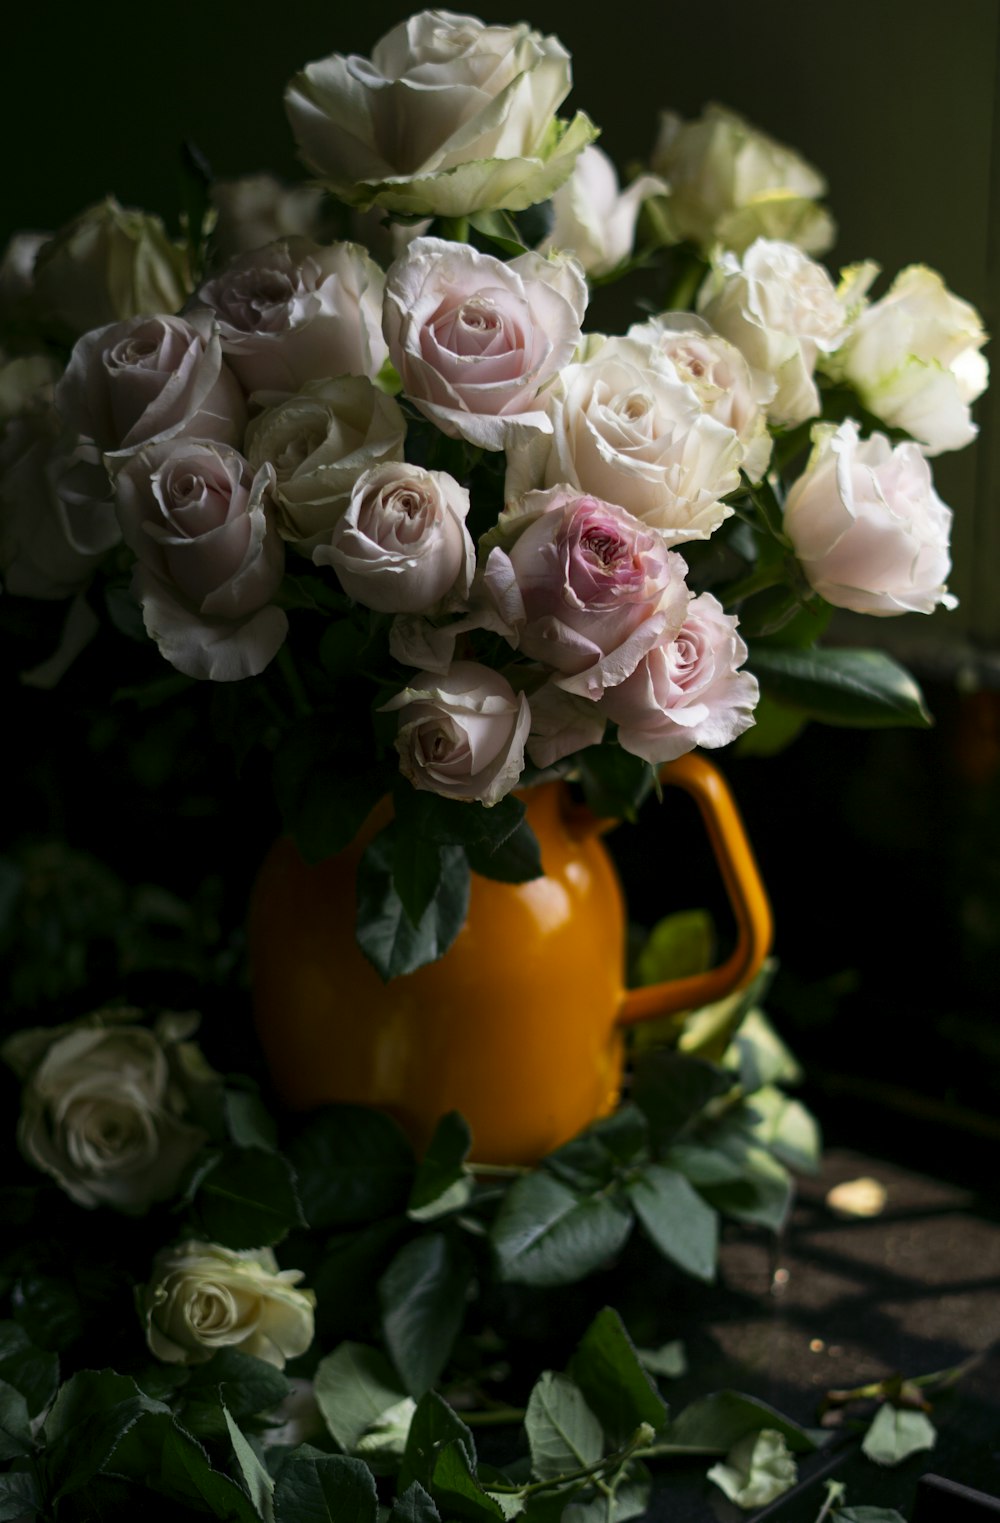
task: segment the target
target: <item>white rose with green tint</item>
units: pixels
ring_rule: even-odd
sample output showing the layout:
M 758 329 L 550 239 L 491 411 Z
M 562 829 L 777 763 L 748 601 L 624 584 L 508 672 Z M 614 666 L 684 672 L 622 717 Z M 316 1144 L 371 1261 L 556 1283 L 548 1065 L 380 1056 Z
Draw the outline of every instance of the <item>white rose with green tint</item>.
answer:
M 542 36 L 525 24 L 503 27 L 446 11 L 425 11 L 394 27 L 374 47 L 371 58 L 335 54 L 310 64 L 289 83 L 285 106 L 303 159 L 340 199 L 363 208 L 376 205 L 402 213 L 455 217 L 492 209 L 520 210 L 549 198 L 570 173 L 577 155 L 597 133 L 585 115 L 577 114 L 569 124 L 554 115 L 572 86 L 569 54 L 556 38 Z
M 211 1243 L 188 1241 L 162 1251 L 155 1260 L 150 1281 L 139 1293 L 139 1306 L 151 1352 L 164 1362 L 189 1365 L 205 1362 L 221 1349 L 233 1348 L 283 1369 L 285 1361 L 306 1352 L 313 1340 L 315 1294 L 297 1288 L 304 1274 L 299 1270 L 280 1270 L 270 1248 L 239 1252 Z
M 987 361 L 979 351 L 988 339 L 978 311 L 948 290 L 939 273 L 918 264 L 901 271 L 884 297 L 862 309 L 841 346 L 823 366 L 833 377 L 849 382 L 867 409 L 889 426 L 903 430 L 919 441 L 930 456 L 967 446 L 979 431 L 971 419 L 970 406 L 986 389 L 989 373 Z

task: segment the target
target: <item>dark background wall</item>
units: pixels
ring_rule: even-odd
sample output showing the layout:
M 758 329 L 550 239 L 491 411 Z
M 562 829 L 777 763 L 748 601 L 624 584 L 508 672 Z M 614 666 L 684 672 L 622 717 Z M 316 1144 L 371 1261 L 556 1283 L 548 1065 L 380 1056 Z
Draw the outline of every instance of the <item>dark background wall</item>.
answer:
M 1000 388 L 976 409 L 984 431 L 977 447 L 934 465 L 939 491 L 954 508 L 957 614 L 849 625 L 847 636 L 899 644 L 915 655 L 940 721 L 933 734 L 809 731 L 783 758 L 728 761 L 776 901 L 784 978 L 774 995 L 789 1034 L 820 1071 L 875 1084 L 874 1116 L 890 1115 L 889 1090 L 919 1095 L 934 1115 L 973 1127 L 1000 1111 L 1000 1046 L 990 1024 L 1000 1003 L 1000 720 L 996 692 L 968 690 L 1000 687 L 1000 420 Z M 997 328 L 1000 291 L 1000 156 L 994 103 L 1000 23 L 997 0 L 845 0 L 834 8 L 789 0 L 716 0 L 712 6 L 648 3 L 587 11 L 573 0 L 535 0 L 525 8 L 485 0 L 474 10 L 488 20 L 527 19 L 560 37 L 575 57 L 572 101 L 604 127 L 603 143 L 620 165 L 648 154 L 662 106 L 693 115 L 712 98 L 727 103 L 800 150 L 827 174 L 840 233 L 831 264 L 875 257 L 889 274 L 917 260 L 933 266 Z M 394 0 L 367 4 L 175 1 L 165 8 L 106 1 L 88 6 L 20 5 L 6 28 L 7 65 L 0 106 L 6 155 L 0 236 L 22 227 L 52 228 L 107 192 L 175 220 L 179 142 L 194 139 L 220 177 L 267 168 L 291 176 L 297 168 L 281 102 L 282 86 L 303 63 L 335 50 L 363 52 L 410 8 Z M 643 870 L 655 882 L 660 857 L 655 843 Z M 828 1093 L 835 1123 L 841 1107 L 834 1079 Z

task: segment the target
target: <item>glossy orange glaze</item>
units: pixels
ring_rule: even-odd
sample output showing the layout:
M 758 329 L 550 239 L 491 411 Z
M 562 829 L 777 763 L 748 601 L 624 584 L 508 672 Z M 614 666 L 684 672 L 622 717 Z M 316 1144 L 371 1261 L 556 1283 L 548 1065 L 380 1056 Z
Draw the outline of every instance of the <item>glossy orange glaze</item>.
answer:
M 675 986 L 665 985 L 639 1008 L 628 1009 L 623 979 L 625 915 L 620 884 L 591 815 L 569 806 L 562 784 L 547 784 L 525 794 L 528 818 L 540 842 L 545 877 L 520 885 L 503 884 L 473 875 L 468 919 L 444 959 L 385 985 L 354 942 L 354 874 L 364 846 L 388 815 L 373 818 L 347 852 L 310 867 L 287 838 L 277 842 L 263 864 L 252 897 L 249 932 L 251 973 L 257 1030 L 278 1092 L 292 1108 L 306 1108 L 333 1101 L 375 1105 L 395 1115 L 419 1148 L 425 1146 L 439 1117 L 453 1108 L 462 1111 L 473 1131 L 473 1159 L 486 1163 L 531 1163 L 615 1107 L 621 1082 L 623 1051 L 621 1023 L 664 1012 Z M 750 974 L 745 956 L 724 981 L 730 989 Z M 697 1002 L 697 988 L 685 988 L 687 1006 Z M 679 785 L 696 792 L 690 781 L 678 776 Z

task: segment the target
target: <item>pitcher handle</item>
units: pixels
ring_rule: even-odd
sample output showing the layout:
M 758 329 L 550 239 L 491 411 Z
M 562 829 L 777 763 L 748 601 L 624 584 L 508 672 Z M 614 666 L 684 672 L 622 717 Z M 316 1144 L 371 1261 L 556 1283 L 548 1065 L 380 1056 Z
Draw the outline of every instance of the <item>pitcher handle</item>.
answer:
M 770 907 L 754 856 L 732 794 L 720 772 L 701 755 L 691 752 L 664 766 L 659 774 L 662 783 L 684 789 L 698 805 L 725 887 L 737 928 L 736 946 L 725 962 L 705 972 L 627 991 L 617 1023 L 626 1025 L 701 1007 L 720 999 L 749 983 L 762 966 L 771 944 L 773 928 Z

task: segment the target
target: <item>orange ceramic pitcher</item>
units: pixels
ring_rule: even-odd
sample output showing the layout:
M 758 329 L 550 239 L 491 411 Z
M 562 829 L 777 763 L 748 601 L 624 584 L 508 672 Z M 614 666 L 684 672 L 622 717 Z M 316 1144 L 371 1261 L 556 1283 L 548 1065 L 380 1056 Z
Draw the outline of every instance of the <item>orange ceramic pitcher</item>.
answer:
M 615 1108 L 623 1068 L 623 1026 L 717 1000 L 750 980 L 766 956 L 772 931 L 768 904 L 736 807 L 718 770 L 694 753 L 664 767 L 661 780 L 691 793 L 699 806 L 738 926 L 736 947 L 725 963 L 703 974 L 627 992 L 624 985 L 625 909 L 617 874 L 599 837 L 613 822 L 598 820 L 557 782 L 526 791 L 527 818 L 539 839 L 544 877 L 515 885 L 472 875 L 467 921 L 444 958 L 384 985 L 354 940 L 354 876 L 362 851 L 377 827 L 372 820 L 349 849 L 317 866 L 306 865 L 289 839 L 278 840 L 263 865 L 252 895 L 249 932 L 251 977 L 257 1029 L 277 1090 L 294 1109 L 344 1101 L 376 1106 L 394 1115 L 419 1147 L 425 1145 L 441 1115 L 459 1109 L 473 1129 L 472 1159 L 486 1163 L 531 1163 Z

